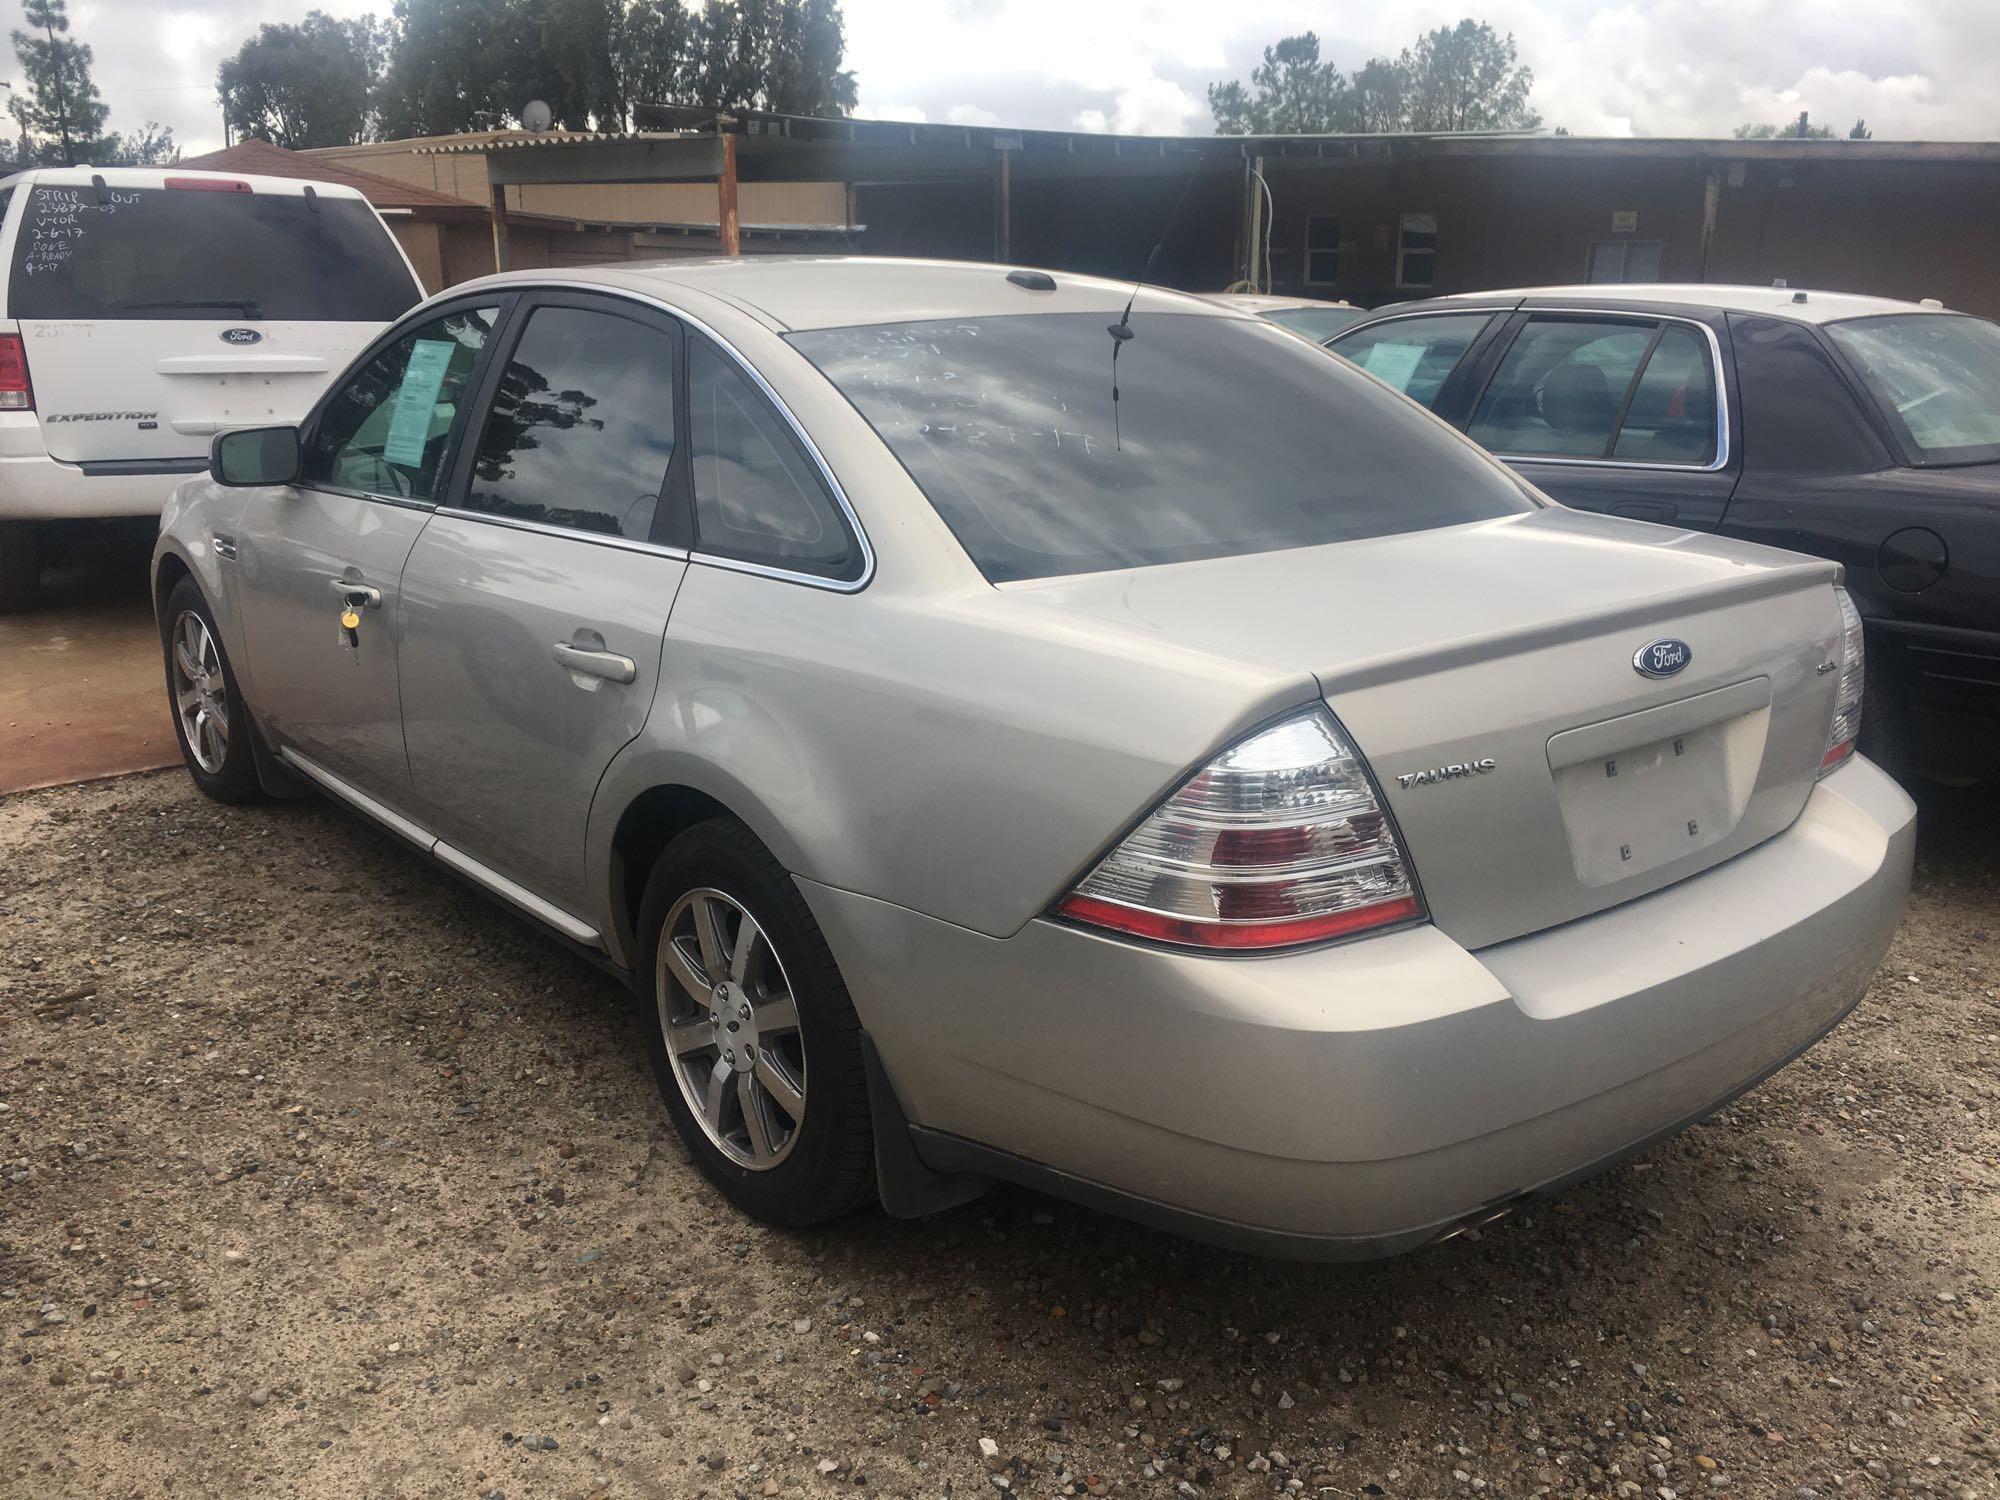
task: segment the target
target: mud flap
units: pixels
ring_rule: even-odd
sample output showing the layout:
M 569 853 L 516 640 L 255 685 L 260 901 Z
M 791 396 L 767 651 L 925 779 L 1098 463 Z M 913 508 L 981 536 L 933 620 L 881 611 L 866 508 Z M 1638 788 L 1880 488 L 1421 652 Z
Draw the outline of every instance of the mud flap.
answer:
M 926 1165 L 917 1154 L 909 1126 L 871 1036 L 864 1030 L 861 1036 L 875 1146 L 875 1176 L 883 1210 L 895 1218 L 917 1218 L 953 1208 L 984 1195 L 993 1185 L 992 1179 L 975 1173 L 938 1173 Z

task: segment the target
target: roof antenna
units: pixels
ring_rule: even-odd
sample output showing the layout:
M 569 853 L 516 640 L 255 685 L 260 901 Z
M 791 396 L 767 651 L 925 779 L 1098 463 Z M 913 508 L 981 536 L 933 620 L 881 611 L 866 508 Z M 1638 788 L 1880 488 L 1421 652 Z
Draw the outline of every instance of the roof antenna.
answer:
M 1135 336 L 1129 325 L 1130 312 L 1138 294 L 1162 250 L 1199 171 L 1198 161 L 1190 170 L 1172 210 L 1149 253 L 1141 274 L 1117 322 L 1106 327 L 1112 339 L 1111 364 L 1112 397 L 1114 408 L 1114 436 L 1117 451 L 1122 451 L 1122 429 L 1119 412 L 1120 393 L 1117 378 L 1118 357 L 1123 345 Z

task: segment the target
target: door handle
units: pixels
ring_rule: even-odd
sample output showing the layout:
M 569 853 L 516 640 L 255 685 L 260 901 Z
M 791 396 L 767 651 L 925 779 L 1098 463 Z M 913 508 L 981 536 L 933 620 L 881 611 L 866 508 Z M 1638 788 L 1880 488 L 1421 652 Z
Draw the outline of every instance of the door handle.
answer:
M 619 684 L 631 684 L 636 680 L 637 670 L 634 659 L 608 651 L 587 649 L 558 641 L 550 647 L 555 660 L 567 670 Z
M 330 581 L 332 590 L 350 603 L 369 608 L 379 608 L 383 601 L 381 589 L 353 580 L 337 578 Z

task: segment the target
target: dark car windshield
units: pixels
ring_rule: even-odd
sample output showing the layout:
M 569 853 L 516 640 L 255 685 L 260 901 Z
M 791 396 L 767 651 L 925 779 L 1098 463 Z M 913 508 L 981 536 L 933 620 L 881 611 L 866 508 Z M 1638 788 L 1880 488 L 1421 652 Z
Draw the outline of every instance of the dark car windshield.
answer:
M 387 230 L 364 201 L 346 197 L 167 188 L 36 187 L 22 209 L 8 285 L 8 317 L 70 320 L 154 319 L 390 322 L 414 305 L 421 294 Z
M 1116 404 L 1107 314 L 1048 314 L 812 330 L 789 336 L 867 418 L 918 483 L 984 574 L 995 582 L 1300 547 L 1485 519 L 1534 508 L 1507 473 L 1400 396 L 1294 336 L 1244 320 L 1175 313 L 1135 313 L 1116 363 Z
M 2000 461 L 2000 326 L 1979 318 L 1938 314 L 1900 314 L 1827 324 L 1827 331 L 1862 376 L 1915 461 L 1922 464 L 1967 464 Z

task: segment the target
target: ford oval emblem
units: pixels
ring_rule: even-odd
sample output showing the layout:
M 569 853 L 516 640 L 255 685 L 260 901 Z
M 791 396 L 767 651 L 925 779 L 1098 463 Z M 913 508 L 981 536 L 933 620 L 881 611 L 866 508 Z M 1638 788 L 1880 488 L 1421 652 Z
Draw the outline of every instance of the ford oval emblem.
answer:
M 219 336 L 224 343 L 237 346 L 248 346 L 261 342 L 263 336 L 261 332 L 253 328 L 245 327 L 232 327 L 222 331 Z
M 1632 659 L 1633 669 L 1650 678 L 1662 679 L 1676 675 L 1689 665 L 1692 659 L 1692 650 L 1685 641 L 1672 638 L 1662 638 L 1650 642 L 1638 649 Z

